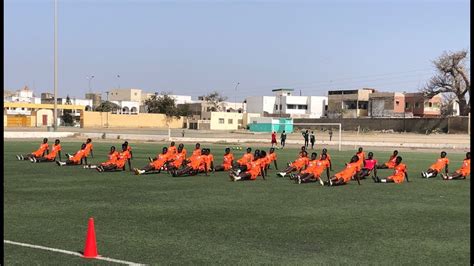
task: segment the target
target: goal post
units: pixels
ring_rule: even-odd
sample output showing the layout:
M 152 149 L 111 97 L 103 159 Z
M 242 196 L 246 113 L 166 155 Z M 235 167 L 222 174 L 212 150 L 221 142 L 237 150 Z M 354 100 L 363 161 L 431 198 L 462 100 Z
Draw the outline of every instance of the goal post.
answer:
M 295 131 L 294 129 L 296 125 L 296 127 L 309 130 L 316 127 L 330 127 L 332 130 L 332 127 L 337 127 L 338 129 L 338 134 L 339 132 L 337 139 L 338 150 L 341 151 L 342 149 L 342 123 L 296 123 L 290 124 L 280 123 L 276 123 L 272 125 L 275 126 L 284 126 L 274 130 L 277 131 L 281 133 L 281 130 L 285 130 L 289 126 L 293 126 L 293 132 Z

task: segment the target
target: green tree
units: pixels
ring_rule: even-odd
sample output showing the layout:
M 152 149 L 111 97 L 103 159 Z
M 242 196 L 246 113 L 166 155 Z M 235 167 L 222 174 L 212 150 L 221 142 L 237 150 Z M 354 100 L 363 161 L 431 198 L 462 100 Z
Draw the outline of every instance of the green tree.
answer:
M 147 112 L 150 113 L 157 113 L 164 114 L 168 117 L 172 118 L 175 117 L 179 118 L 180 116 L 178 112 L 178 110 L 176 106 L 176 102 L 174 98 L 170 97 L 168 93 L 165 93 L 161 95 L 154 95 L 151 97 L 145 100 L 145 104 Z
M 116 111 L 121 109 L 120 106 L 112 102 L 108 101 L 105 101 L 100 104 L 100 105 L 95 108 L 95 111 L 102 112 L 109 112 Z
M 74 122 L 74 119 L 72 115 L 71 116 L 72 110 L 70 109 L 64 109 L 63 112 L 63 114 L 61 118 L 63 121 L 65 126 L 73 126 Z M 65 105 L 70 105 L 72 104 L 69 96 L 67 96 L 66 100 Z

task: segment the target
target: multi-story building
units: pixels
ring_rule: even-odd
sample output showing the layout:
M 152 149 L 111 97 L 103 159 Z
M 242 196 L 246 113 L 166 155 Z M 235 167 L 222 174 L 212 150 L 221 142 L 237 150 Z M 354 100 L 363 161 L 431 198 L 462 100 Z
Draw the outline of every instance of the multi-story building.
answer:
M 436 117 L 441 115 L 441 105 L 442 99 L 440 95 L 436 95 L 429 99 L 428 99 L 421 93 L 405 93 L 405 112 L 409 112 L 413 114 L 413 116 L 422 117 Z
M 14 102 L 25 103 L 40 104 L 41 102 L 41 98 L 37 97 L 35 97 L 32 90 L 30 90 L 26 85 L 25 87 L 12 93 L 4 94 L 4 102 Z M 31 113 L 31 109 L 26 107 L 11 107 L 6 109 L 6 114 L 13 115 L 17 114 L 24 115 L 30 115 Z
M 258 113 L 264 116 L 273 116 L 299 118 L 318 118 L 326 116 L 326 106 L 328 102 L 328 97 L 324 96 L 292 96 L 293 89 L 275 89 L 271 91 L 276 94 L 273 96 L 255 96 L 247 97 L 245 101 L 247 106 L 247 113 Z
M 328 91 L 328 101 L 327 116 L 330 118 L 340 117 L 347 118 L 365 117 L 368 116 L 369 95 L 375 92 L 375 89 L 367 88 L 361 88 L 363 89 L 349 90 L 334 90 Z
M 412 114 L 407 114 L 404 110 L 405 102 L 405 98 L 403 93 L 393 92 L 374 92 L 369 94 L 369 101 L 368 116 L 373 117 L 391 117 L 412 116 Z

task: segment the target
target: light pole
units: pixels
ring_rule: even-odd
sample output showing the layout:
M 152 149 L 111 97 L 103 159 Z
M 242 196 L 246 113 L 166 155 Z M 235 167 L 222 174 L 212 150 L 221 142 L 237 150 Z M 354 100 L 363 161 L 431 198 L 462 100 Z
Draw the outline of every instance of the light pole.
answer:
M 58 126 L 57 123 L 57 116 L 58 112 L 57 107 L 57 77 L 58 79 L 57 70 L 57 41 L 57 0 L 55 0 L 54 3 L 54 105 L 53 120 L 54 118 L 53 127 L 54 131 L 56 131 Z
M 404 90 L 403 94 L 404 98 L 403 115 L 403 121 L 404 133 L 406 133 L 406 119 L 405 121 L 406 115 L 406 93 Z
M 234 89 L 235 90 L 234 101 L 234 109 L 237 110 L 237 99 L 236 101 L 237 95 L 237 88 L 240 83 L 238 81 Z
M 91 80 L 95 77 L 92 75 L 93 76 L 89 76 L 85 78 L 89 80 L 88 81 L 89 93 L 92 93 L 91 86 Z

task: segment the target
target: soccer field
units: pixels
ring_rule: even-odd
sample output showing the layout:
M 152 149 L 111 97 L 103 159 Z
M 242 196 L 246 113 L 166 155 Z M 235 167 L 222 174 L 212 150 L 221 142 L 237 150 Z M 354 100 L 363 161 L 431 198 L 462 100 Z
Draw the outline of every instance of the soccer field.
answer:
M 79 166 L 58 167 L 54 162 L 37 164 L 16 160 L 15 154 L 28 153 L 37 148 L 40 142 L 23 142 L 4 141 L 4 240 L 19 242 L 77 252 L 83 250 L 89 216 L 94 218 L 99 255 L 111 258 L 146 264 L 402 264 L 467 265 L 470 255 L 469 241 L 470 223 L 469 180 L 443 181 L 440 177 L 424 180 L 419 174 L 439 157 L 439 150 L 432 153 L 400 152 L 408 169 L 410 182 L 399 184 L 375 184 L 371 179 L 361 181 L 360 187 L 355 180 L 342 187 L 322 187 L 317 183 L 298 185 L 286 178 L 276 177 L 274 169 L 270 170 L 267 180 L 240 182 L 230 182 L 227 173 L 216 173 L 209 176 L 173 177 L 165 173 L 153 175 L 136 176 L 130 172 L 102 173 Z M 105 261 L 91 260 L 54 252 L 5 244 L 4 264 L 21 264 L 64 265 L 90 263 L 99 264 L 111 264 Z M 131 166 L 140 168 L 147 163 L 147 158 L 159 152 L 163 144 L 154 143 L 132 144 L 134 158 Z M 334 173 L 343 167 L 356 150 L 340 152 L 329 150 L 333 163 Z M 93 163 L 104 162 L 111 144 L 119 148 L 122 141 L 115 143 L 95 143 Z M 297 156 L 297 149 L 277 150 L 279 169 Z M 464 154 L 447 151 L 451 172 L 460 167 Z M 217 164 L 222 162 L 224 145 L 201 146 L 211 148 Z M 80 147 L 80 142 L 64 143 L 63 152 L 73 153 Z M 382 162 L 387 160 L 392 151 L 388 149 L 384 152 L 375 151 L 375 158 Z M 391 174 L 393 170 L 379 170 L 379 176 L 384 177 Z M 194 145 L 186 144 L 189 155 Z M 233 151 L 238 158 L 245 151 Z

